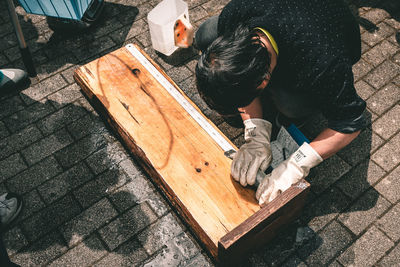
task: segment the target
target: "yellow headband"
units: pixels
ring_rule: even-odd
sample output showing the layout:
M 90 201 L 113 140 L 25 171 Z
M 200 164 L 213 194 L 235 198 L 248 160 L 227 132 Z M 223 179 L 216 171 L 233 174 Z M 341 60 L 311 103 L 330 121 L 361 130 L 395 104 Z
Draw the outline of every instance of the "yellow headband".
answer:
M 278 45 L 277 44 L 275 40 L 271 34 L 266 30 L 260 27 L 255 27 L 257 28 L 253 28 L 261 31 L 268 37 L 268 38 L 276 54 L 279 55 Z

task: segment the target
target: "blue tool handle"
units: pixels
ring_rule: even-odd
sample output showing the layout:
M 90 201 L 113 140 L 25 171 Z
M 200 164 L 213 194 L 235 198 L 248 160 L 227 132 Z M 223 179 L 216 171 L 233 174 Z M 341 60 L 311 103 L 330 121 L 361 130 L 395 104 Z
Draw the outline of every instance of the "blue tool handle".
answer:
M 310 143 L 309 139 L 305 137 L 303 133 L 293 124 L 291 124 L 287 129 L 288 132 L 300 147 L 304 142 L 309 143 Z

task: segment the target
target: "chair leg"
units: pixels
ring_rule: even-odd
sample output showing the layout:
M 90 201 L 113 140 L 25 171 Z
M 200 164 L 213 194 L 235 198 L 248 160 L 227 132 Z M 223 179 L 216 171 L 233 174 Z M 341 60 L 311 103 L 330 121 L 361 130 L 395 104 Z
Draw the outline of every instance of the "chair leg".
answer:
M 36 70 L 34 66 L 31 54 L 27 45 L 25 41 L 21 27 L 19 23 L 14 4 L 12 0 L 6 0 L 8 5 L 9 12 L 16 34 L 19 43 L 22 59 L 25 66 L 28 74 L 31 78 L 37 76 Z

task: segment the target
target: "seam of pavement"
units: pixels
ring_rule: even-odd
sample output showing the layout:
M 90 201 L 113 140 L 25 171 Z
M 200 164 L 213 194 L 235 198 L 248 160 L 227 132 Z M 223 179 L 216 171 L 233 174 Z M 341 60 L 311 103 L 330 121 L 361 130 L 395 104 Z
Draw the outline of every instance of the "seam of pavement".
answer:
M 180 52 L 179 57 L 166 58 L 155 52 L 151 45 L 146 15 L 160 0 L 106 1 L 102 21 L 86 34 L 69 35 L 52 32 L 44 16 L 26 14 L 16 1 L 16 11 L 38 72 L 38 78 L 31 79 L 31 85 L 24 90 L 0 97 L 0 192 L 12 191 L 23 195 L 25 205 L 20 217 L 3 235 L 9 253 L 13 261 L 23 266 L 215 266 L 214 263 L 140 167 L 90 105 L 73 80 L 73 69 L 129 43 L 136 43 L 147 52 L 218 127 L 238 146 L 243 143 L 243 130 L 232 127 L 202 102 L 195 88 L 194 72 L 197 56 L 191 48 Z M 365 3 L 355 0 L 346 0 L 353 12 L 374 25 L 375 32 L 360 27 L 362 40 L 362 58 L 353 68 L 356 90 L 366 102 L 371 123 L 352 144 L 313 170 L 309 177 L 312 188 L 302 215 L 269 244 L 256 250 L 242 262 L 241 266 L 393 266 L 398 264 L 400 256 L 400 198 L 398 193 L 400 189 L 400 46 L 400 5 L 390 0 L 373 0 Z M 23 68 L 16 37 L 5 8 L 0 13 L 0 68 Z M 196 28 L 208 18 L 220 12 L 228 0 L 187 0 L 191 22 Z M 305 133 L 312 138 L 327 122 L 317 116 L 306 128 Z

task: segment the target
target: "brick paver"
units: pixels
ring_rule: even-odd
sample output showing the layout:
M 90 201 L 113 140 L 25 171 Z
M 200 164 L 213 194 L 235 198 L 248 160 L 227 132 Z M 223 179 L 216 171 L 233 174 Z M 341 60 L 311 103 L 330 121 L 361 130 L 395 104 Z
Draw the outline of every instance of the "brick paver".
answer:
M 352 237 L 350 233 L 348 233 L 345 228 L 336 222 L 334 222 L 320 232 L 321 233 L 304 246 L 299 249 L 299 256 L 303 258 L 309 265 L 316 266 L 322 266 L 328 264 L 331 259 L 337 254 L 340 254 L 348 244 L 352 241 Z
M 367 159 L 356 166 L 340 180 L 337 185 L 347 196 L 353 199 L 357 199 L 359 196 L 373 185 L 387 173 L 374 162 Z
M 83 265 L 87 266 L 92 264 L 98 260 L 107 253 L 101 241 L 94 235 L 87 239 L 82 243 L 73 248 L 51 263 L 50 266 L 74 266 Z
M 374 153 L 371 157 L 377 164 L 381 166 L 384 170 L 389 171 L 395 167 L 396 166 L 397 166 L 400 160 L 400 156 L 398 152 L 400 148 L 400 133 L 399 133 L 386 143 L 378 150 Z
M 381 266 L 390 267 L 398 265 L 400 256 L 400 245 L 397 245 L 395 249 L 394 249 L 377 264 L 377 266 Z
M 38 72 L 38 77 L 31 79 L 31 85 L 17 92 L 0 96 L 0 192 L 13 191 L 22 195 L 24 200 L 24 209 L 14 225 L 2 234 L 13 261 L 23 266 L 215 266 L 212 261 L 134 159 L 124 148 L 90 105 L 73 79 L 73 72 L 77 67 L 129 43 L 137 43 L 153 58 L 220 129 L 239 146 L 243 143 L 243 129 L 232 127 L 205 105 L 196 90 L 194 72 L 198 56 L 193 49 L 182 50 L 168 59 L 152 49 L 146 15 L 161 0 L 107 0 L 101 22 L 87 32 L 68 35 L 51 31 L 44 16 L 26 14 L 16 1 L 16 10 Z M 400 7 L 397 1 L 387 0 L 358 1 L 346 0 L 353 11 L 376 26 L 369 29 L 360 28 L 362 33 L 362 58 L 353 68 L 356 90 L 367 103 L 371 123 L 352 144 L 313 170 L 309 176 L 312 191 L 300 219 L 292 224 L 269 244 L 257 250 L 244 260 L 241 266 L 372 266 L 395 266 L 399 264 L 400 250 L 399 214 L 400 164 L 400 45 L 396 38 L 400 30 Z M 17 40 L 6 9 L 0 9 L 0 67 L 23 67 Z M 191 22 L 197 27 L 210 16 L 217 15 L 230 0 L 187 0 Z M 304 131 L 311 139 L 326 125 L 326 121 L 317 116 Z M 0 5 L 5 7 L 5 0 L 0 0 Z
M 384 232 L 395 242 L 399 240 L 400 238 L 400 230 L 398 226 L 400 221 L 400 204 L 398 204 L 394 207 L 380 219 L 376 222 L 377 227 L 381 229 Z
M 363 235 L 350 247 L 339 257 L 339 262 L 346 266 L 352 266 L 356 267 L 361 266 L 371 266 L 377 262 L 380 258 L 384 256 L 386 252 L 395 244 L 380 231 L 376 228 L 372 227 Z
M 399 166 L 394 170 L 378 184 L 376 186 L 376 190 L 390 201 L 390 202 L 395 203 L 400 199 L 399 193 L 400 187 L 400 183 L 399 179 L 400 175 L 400 166 Z
M 346 226 L 356 235 L 360 234 L 369 224 L 375 220 L 382 214 L 390 207 L 390 203 L 385 198 L 381 197 L 375 189 L 371 189 L 363 195 L 345 212 L 339 216 L 339 220 Z
M 71 247 L 78 243 L 84 239 L 101 226 L 109 222 L 110 220 L 118 215 L 117 211 L 113 208 L 110 202 L 106 199 L 103 199 L 98 202 L 89 208 L 61 227 L 61 231 L 65 239 L 70 247 Z
M 0 162 L 0 177 L 4 180 L 13 176 L 18 173 L 27 168 L 27 164 L 24 161 L 19 153 L 16 153 L 1 161 Z
M 395 103 L 397 103 L 400 99 L 400 93 L 399 95 L 400 90 L 399 87 L 394 84 L 388 84 L 388 85 L 379 90 L 376 94 L 370 97 L 367 101 L 368 108 L 377 114 L 380 115 L 387 110 Z

